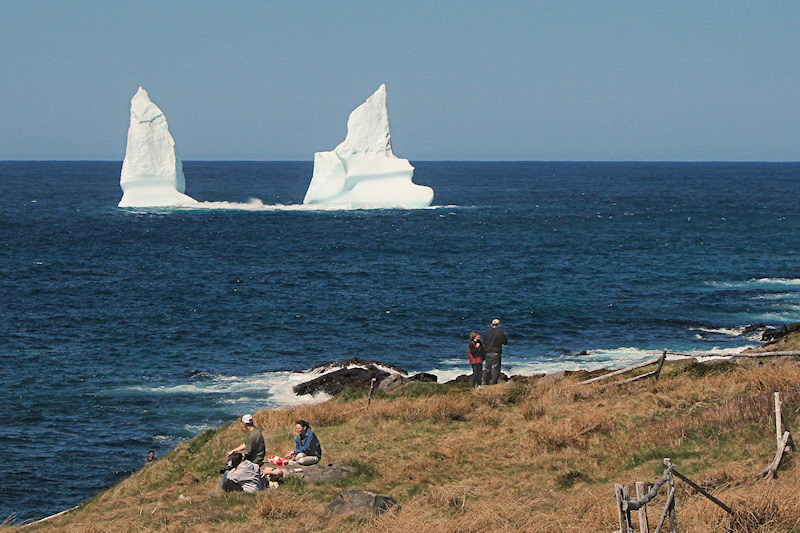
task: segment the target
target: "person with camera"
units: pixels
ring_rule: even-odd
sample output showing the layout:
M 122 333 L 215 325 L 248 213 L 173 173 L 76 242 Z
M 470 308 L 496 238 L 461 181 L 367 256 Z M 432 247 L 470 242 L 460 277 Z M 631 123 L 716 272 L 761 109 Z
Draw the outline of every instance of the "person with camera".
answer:
M 248 435 L 244 443 L 226 453 L 226 457 L 238 452 L 244 452 L 244 458 L 253 463 L 260 466 L 262 465 L 266 455 L 265 443 L 261 430 L 255 427 L 252 415 L 246 414 L 241 419 L 243 424 L 249 431 Z
M 230 454 L 228 464 L 220 472 L 224 475 L 216 492 L 220 490 L 227 492 L 235 492 L 240 491 L 248 493 L 255 493 L 263 488 L 262 473 L 259 466 L 244 458 L 241 453 L 235 452 Z
M 470 332 L 470 340 L 468 352 L 469 360 L 473 372 L 470 381 L 470 387 L 474 388 L 481 385 L 482 377 L 482 370 L 485 353 L 481 340 L 480 332 L 475 331 Z
M 321 445 L 318 438 L 311 429 L 309 423 L 304 420 L 297 420 L 295 430 L 297 434 L 295 441 L 295 450 L 290 452 L 286 455 L 286 459 L 290 461 L 290 464 L 298 464 L 304 466 L 316 465 L 320 460 L 322 453 Z

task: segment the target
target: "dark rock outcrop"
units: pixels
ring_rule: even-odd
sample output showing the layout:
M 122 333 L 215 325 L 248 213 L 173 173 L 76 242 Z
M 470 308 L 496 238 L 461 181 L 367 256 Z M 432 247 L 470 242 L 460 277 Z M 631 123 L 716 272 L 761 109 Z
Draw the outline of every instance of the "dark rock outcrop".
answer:
M 373 378 L 375 378 L 377 383 L 391 374 L 382 370 L 371 364 L 365 368 L 345 368 L 325 374 L 319 377 L 297 385 L 293 387 L 293 392 L 298 395 L 315 394 L 321 391 L 329 394 L 334 395 L 349 387 L 369 387 Z
M 332 513 L 352 515 L 362 518 L 368 518 L 397 504 L 396 500 L 389 496 L 379 495 L 363 490 L 354 489 L 344 491 L 335 499 L 329 505 L 327 510 Z
M 315 394 L 321 391 L 329 394 L 334 395 L 349 387 L 369 388 L 373 379 L 380 390 L 388 391 L 403 385 L 410 381 L 431 382 L 438 382 L 437 376 L 427 373 L 420 373 L 409 376 L 408 372 L 393 365 L 377 361 L 365 360 L 357 358 L 352 358 L 345 360 L 325 363 L 314 367 L 309 371 L 316 372 L 328 372 L 318 377 L 297 385 L 293 389 L 294 393 L 300 395 Z M 381 387 L 382 382 L 389 377 L 392 381 Z
M 771 329 L 764 331 L 762 335 L 761 340 L 765 342 L 771 342 L 779 339 L 787 335 L 792 332 L 800 331 L 800 322 L 798 322 L 787 325 L 784 324 L 780 329 Z
M 345 369 L 354 366 L 361 366 L 365 367 L 370 366 L 378 366 L 391 369 L 407 377 L 408 372 L 394 365 L 372 360 L 366 360 L 356 357 L 339 361 L 322 363 L 311 368 L 310 372 L 318 371 L 325 372 L 337 369 Z
M 409 381 L 429 382 L 438 383 L 438 377 L 432 374 L 421 372 L 423 373 L 418 373 L 408 377 Z
M 767 329 L 767 325 L 763 323 L 758 323 L 760 324 L 749 325 L 744 328 L 741 335 L 748 335 L 759 331 L 763 331 Z

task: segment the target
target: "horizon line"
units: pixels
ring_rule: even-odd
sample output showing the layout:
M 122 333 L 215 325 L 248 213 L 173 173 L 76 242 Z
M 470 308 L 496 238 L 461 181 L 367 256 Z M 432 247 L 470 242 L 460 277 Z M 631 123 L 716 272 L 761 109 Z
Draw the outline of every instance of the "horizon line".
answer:
M 596 159 L 577 160 L 557 159 L 550 160 L 546 159 L 439 159 L 409 159 L 407 160 L 422 163 L 690 163 L 694 164 L 705 163 L 750 163 L 773 164 L 791 164 L 800 163 L 800 160 L 724 160 L 720 159 L 698 160 L 672 160 L 618 159 Z M 123 160 L 110 159 L 0 159 L 0 163 L 56 163 L 60 162 L 71 163 L 117 163 L 122 164 Z M 262 160 L 240 159 L 191 159 L 182 161 L 182 163 L 309 163 L 313 164 L 313 160 Z

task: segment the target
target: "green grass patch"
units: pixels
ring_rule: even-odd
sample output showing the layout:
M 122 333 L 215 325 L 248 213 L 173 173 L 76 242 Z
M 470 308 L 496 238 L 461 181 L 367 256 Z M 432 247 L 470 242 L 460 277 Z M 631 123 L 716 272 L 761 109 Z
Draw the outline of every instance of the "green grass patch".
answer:
M 557 486 L 562 490 L 568 489 L 577 483 L 582 482 L 587 482 L 591 481 L 591 476 L 579 471 L 569 470 L 557 476 L 555 480 Z
M 451 394 L 454 392 L 452 387 L 430 382 L 411 382 L 393 392 L 391 396 L 396 397 L 412 398 Z
M 206 444 L 215 436 L 228 427 L 227 425 L 219 428 L 214 428 L 207 430 L 189 441 L 187 447 L 187 451 L 191 454 L 195 454 L 201 451 Z
M 730 362 L 724 362 L 724 363 L 709 365 L 711 364 L 694 363 L 686 366 L 684 371 L 695 376 L 700 377 L 708 375 L 728 373 L 741 370 L 741 366 L 735 364 Z
M 369 389 L 362 387 L 347 387 L 333 397 L 344 402 L 350 402 L 362 399 L 367 398 L 369 394 Z M 373 388 L 372 398 L 383 397 L 383 392 L 377 390 L 377 385 Z

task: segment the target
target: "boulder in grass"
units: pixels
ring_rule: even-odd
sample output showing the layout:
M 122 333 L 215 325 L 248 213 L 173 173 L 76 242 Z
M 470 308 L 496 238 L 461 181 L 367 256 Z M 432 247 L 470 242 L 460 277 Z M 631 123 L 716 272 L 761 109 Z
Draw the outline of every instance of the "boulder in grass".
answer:
M 354 489 L 344 491 L 335 499 L 331 502 L 327 508 L 328 512 L 355 516 L 361 518 L 369 518 L 396 505 L 397 501 L 393 498 L 389 496 L 379 495 L 363 490 Z
M 347 465 L 335 463 L 317 463 L 319 464 L 309 466 L 293 465 L 282 467 L 278 469 L 284 472 L 285 477 L 294 477 L 312 483 L 324 483 L 331 482 L 348 477 L 357 473 L 357 469 Z

